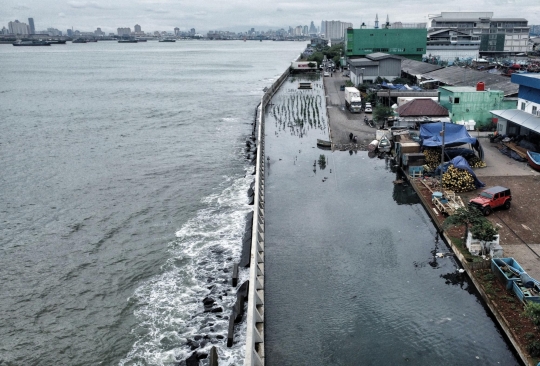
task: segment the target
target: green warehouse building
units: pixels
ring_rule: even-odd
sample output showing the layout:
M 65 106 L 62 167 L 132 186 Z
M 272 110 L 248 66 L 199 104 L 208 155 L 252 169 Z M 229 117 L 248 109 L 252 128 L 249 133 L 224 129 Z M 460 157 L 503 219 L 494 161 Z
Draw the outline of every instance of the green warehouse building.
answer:
M 345 43 L 344 47 L 346 56 L 350 58 L 364 57 L 366 55 L 379 52 L 406 57 L 413 60 L 422 61 L 423 54 L 426 54 L 427 32 L 427 28 L 406 28 L 358 29 L 348 28 L 346 31 Z
M 476 87 L 460 86 L 453 87 L 449 86 L 440 86 L 438 90 L 438 98 L 439 104 L 447 109 L 452 122 L 466 125 L 468 130 L 480 129 L 488 127 L 492 125 L 492 119 L 491 110 L 496 110 L 515 109 L 518 101 L 514 100 L 504 99 L 504 92 L 499 90 L 484 90 L 484 85 L 481 81 Z

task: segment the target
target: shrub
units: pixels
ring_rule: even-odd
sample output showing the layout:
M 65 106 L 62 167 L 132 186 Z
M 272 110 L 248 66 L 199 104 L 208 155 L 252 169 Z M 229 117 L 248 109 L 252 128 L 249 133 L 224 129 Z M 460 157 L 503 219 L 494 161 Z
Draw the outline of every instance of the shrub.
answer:
M 527 349 L 529 353 L 532 357 L 536 357 L 540 356 L 540 341 L 536 340 L 531 340 L 527 345 Z
M 538 303 L 531 302 L 527 302 L 525 306 L 525 315 L 530 318 L 535 325 L 540 325 L 540 304 Z

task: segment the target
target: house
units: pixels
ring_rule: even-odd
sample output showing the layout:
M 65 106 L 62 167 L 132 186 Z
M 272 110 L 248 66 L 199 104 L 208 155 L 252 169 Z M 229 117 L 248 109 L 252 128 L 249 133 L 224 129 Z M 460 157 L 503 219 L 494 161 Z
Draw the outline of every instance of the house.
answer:
M 512 74 L 511 81 L 519 85 L 517 109 L 510 109 L 492 110 L 490 111 L 493 117 L 493 122 L 497 124 L 497 132 L 504 135 L 519 135 L 526 136 L 527 140 L 537 145 L 540 145 L 540 74 Z
M 491 128 L 492 124 L 492 116 L 490 111 L 494 109 L 506 109 L 515 108 L 515 100 L 504 98 L 504 92 L 501 90 L 485 90 L 485 83 L 479 82 L 476 87 L 464 86 L 451 87 L 449 86 L 443 86 L 439 87 L 439 103 L 449 111 L 449 116 L 454 123 L 466 125 L 468 130 Z
M 351 81 L 356 85 L 366 82 L 370 82 L 372 83 L 379 77 L 392 81 L 396 78 L 400 77 L 401 73 L 401 59 L 400 57 L 384 53 L 373 53 L 368 55 L 364 58 L 348 59 L 348 63 Z
M 395 112 L 398 114 L 398 123 L 394 124 L 397 126 L 410 127 L 418 127 L 420 123 L 438 121 L 449 121 L 448 119 L 449 111 L 430 98 L 416 98 L 398 107 Z

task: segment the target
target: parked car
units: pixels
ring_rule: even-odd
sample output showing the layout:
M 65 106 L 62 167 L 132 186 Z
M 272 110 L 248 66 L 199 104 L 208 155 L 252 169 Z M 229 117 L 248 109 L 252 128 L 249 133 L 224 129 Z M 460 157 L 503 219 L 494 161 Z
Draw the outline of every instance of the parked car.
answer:
M 372 113 L 372 107 L 370 103 L 366 103 L 364 108 L 364 112 L 367 113 Z
M 495 186 L 482 191 L 479 196 L 470 200 L 469 205 L 477 208 L 486 216 L 490 215 L 494 209 L 502 206 L 503 208 L 508 209 L 511 207 L 511 202 L 512 198 L 510 189 L 500 186 Z
M 329 77 L 330 75 L 330 73 L 328 72 L 324 72 L 323 75 L 325 77 Z

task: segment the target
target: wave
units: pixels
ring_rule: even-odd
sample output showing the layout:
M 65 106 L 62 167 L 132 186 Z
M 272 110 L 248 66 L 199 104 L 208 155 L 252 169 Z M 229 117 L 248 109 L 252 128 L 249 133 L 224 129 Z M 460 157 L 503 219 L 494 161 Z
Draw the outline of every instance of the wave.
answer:
M 187 358 L 194 352 L 208 353 L 213 345 L 217 346 L 220 366 L 241 364 L 244 357 L 246 326 L 245 321 L 236 328 L 234 345 L 230 348 L 226 348 L 226 342 L 229 316 L 236 299 L 236 289 L 231 286 L 232 264 L 238 262 L 241 254 L 241 242 L 247 213 L 253 209 L 247 205 L 247 191 L 253 177 L 247 174 L 244 178 L 227 178 L 222 185 L 220 192 L 203 199 L 205 206 L 176 232 L 177 239 L 169 244 L 170 257 L 163 266 L 161 274 L 143 283 L 128 301 L 134 302 L 137 324 L 131 333 L 135 336 L 136 340 L 127 356 L 118 363 L 122 365 L 171 365 Z M 215 300 L 214 309 L 222 307 L 223 312 L 204 312 L 203 299 L 210 296 Z M 249 273 L 248 269 L 241 269 L 239 275 L 239 285 L 248 279 Z

